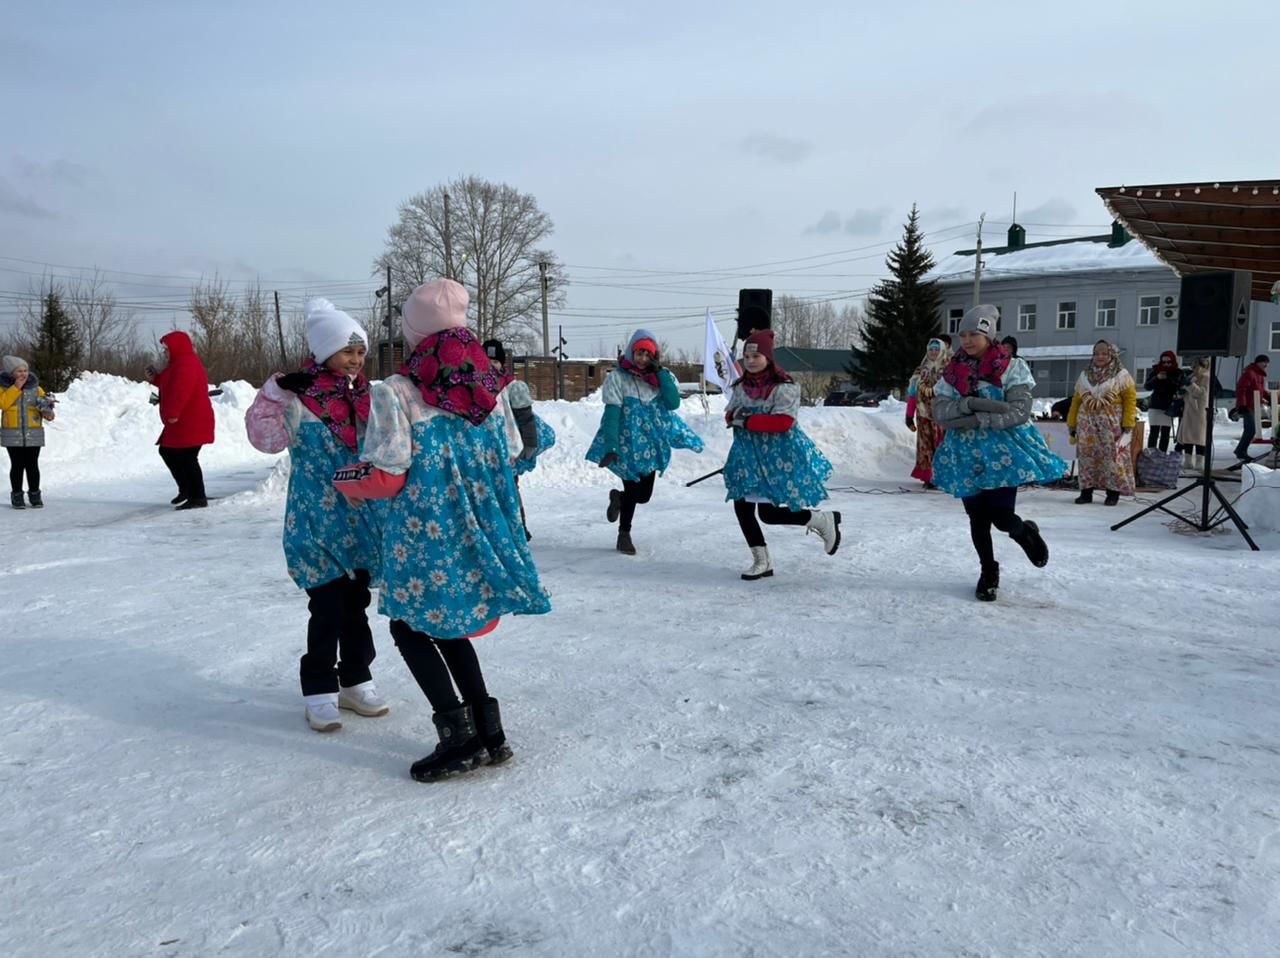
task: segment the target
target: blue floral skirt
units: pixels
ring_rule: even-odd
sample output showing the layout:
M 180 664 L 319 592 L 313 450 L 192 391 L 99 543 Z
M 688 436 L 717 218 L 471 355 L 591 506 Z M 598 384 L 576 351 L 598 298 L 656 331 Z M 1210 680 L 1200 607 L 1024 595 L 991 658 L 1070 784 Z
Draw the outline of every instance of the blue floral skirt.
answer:
M 941 489 L 959 498 L 975 495 L 984 490 L 1051 482 L 1061 478 L 1069 468 L 1066 462 L 1050 451 L 1039 431 L 1029 422 L 1007 430 L 992 430 L 984 428 L 947 430 L 934 456 L 932 481 Z
M 673 448 L 682 448 L 701 453 L 704 447 L 702 440 L 681 418 L 657 401 L 646 402 L 633 397 L 627 397 L 622 405 L 617 460 L 607 468 L 624 481 L 637 481 L 647 474 L 664 472 L 669 464 Z M 598 464 L 607 451 L 602 428 L 596 434 L 585 456 L 586 460 Z
M 831 464 L 797 424 L 783 433 L 752 433 L 744 429 L 736 429 L 733 443 L 723 471 L 727 500 L 746 499 L 756 501 L 767 500 L 776 506 L 797 510 L 813 508 L 828 497 L 825 482 L 833 472 Z

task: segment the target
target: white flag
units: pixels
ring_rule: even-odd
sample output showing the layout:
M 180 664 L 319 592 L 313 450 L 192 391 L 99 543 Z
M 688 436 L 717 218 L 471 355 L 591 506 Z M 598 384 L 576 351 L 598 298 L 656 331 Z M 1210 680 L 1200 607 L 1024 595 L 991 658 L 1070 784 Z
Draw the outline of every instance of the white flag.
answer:
M 706 381 L 720 386 L 723 392 L 728 393 L 730 384 L 740 376 L 740 371 L 729 348 L 714 323 L 711 310 L 706 310 L 706 328 L 704 350 L 703 375 Z

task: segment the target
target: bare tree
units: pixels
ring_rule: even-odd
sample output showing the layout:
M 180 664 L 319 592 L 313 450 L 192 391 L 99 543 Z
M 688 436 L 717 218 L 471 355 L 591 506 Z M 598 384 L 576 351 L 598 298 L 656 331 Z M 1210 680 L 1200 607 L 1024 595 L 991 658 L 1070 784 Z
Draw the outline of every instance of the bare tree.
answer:
M 83 364 L 87 370 L 106 371 L 120 357 L 137 351 L 137 321 L 134 314 L 118 307 L 114 294 L 108 289 L 100 272 L 96 270 L 68 282 L 63 299 L 68 313 L 77 327 L 83 350 Z
M 848 349 L 854 344 L 861 323 L 861 313 L 856 304 L 846 303 L 838 311 L 831 301 L 810 301 L 784 295 L 774 305 L 772 325 L 780 344 L 797 348 Z
M 207 371 L 211 383 L 237 377 L 236 364 L 239 352 L 236 341 L 238 308 L 226 282 L 215 277 L 211 280 L 201 280 L 192 288 L 189 309 L 192 315 L 192 336 L 193 344 Z
M 466 286 L 471 296 L 476 333 L 482 338 L 499 338 L 517 347 L 541 343 L 541 283 L 539 262 L 547 263 L 549 305 L 562 306 L 568 279 L 554 253 L 542 246 L 554 230 L 550 217 L 539 208 L 535 198 L 506 185 L 468 176 L 414 195 L 400 205 L 398 221 L 389 228 L 385 249 L 373 265 L 380 271 L 391 265 L 394 302 L 403 302 L 413 287 L 441 276 L 450 276 Z M 447 230 L 445 220 L 445 194 L 449 194 L 450 216 Z

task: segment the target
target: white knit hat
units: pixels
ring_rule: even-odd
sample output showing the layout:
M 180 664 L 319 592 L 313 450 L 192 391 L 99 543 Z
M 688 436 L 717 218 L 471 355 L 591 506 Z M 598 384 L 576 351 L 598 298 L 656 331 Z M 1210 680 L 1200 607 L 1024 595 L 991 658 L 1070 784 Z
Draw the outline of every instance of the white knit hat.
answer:
M 4 374 L 14 374 L 18 369 L 29 368 L 29 365 L 26 360 L 16 356 L 10 355 L 5 355 L 1 361 Z
M 336 353 L 349 346 L 358 345 L 368 346 L 367 334 L 361 325 L 348 314 L 339 309 L 327 299 L 318 297 L 309 299 L 304 308 L 304 314 L 308 344 L 312 354 L 318 362 L 323 363 Z

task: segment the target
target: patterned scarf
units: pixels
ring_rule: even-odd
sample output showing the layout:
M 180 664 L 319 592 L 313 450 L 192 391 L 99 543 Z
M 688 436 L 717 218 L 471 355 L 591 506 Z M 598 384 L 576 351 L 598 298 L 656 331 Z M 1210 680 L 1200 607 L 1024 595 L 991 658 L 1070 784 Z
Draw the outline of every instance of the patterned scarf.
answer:
M 303 405 L 317 417 L 341 443 L 354 452 L 358 445 L 357 422 L 367 422 L 370 410 L 369 382 L 363 374 L 350 381 L 345 374 L 336 373 L 310 357 L 301 370 L 315 377 L 313 384 L 298 395 Z
M 942 376 L 949 362 L 945 350 L 940 349 L 937 358 L 930 360 L 927 352 L 916 369 L 914 374 L 920 387 L 927 387 L 932 393 L 932 388 Z
M 958 351 L 947 364 L 943 372 L 943 378 L 962 396 L 977 396 L 979 382 L 986 382 L 997 387 L 1002 387 L 1002 375 L 1009 365 L 1011 358 L 1008 348 L 998 343 L 992 343 L 985 353 L 979 358 L 971 357 L 962 349 Z
M 790 383 L 794 381 L 785 371 L 770 361 L 768 365 L 758 373 L 754 374 L 747 372 L 732 385 L 741 385 L 744 391 L 749 398 L 756 400 L 763 400 L 769 397 L 776 385 L 783 383 Z
M 643 369 L 637 366 L 628 358 L 624 356 L 619 356 L 619 367 L 626 372 L 641 379 L 655 388 L 659 387 L 659 378 L 655 367 L 653 363 Z
M 433 407 L 465 418 L 477 425 L 481 424 L 495 408 L 500 391 L 515 378 L 504 372 L 501 366 L 491 362 L 479 340 L 467 328 L 449 328 L 431 335 L 421 341 L 401 368 L 399 373 L 411 379 L 418 388 L 425 403 Z
M 1090 384 L 1095 386 L 1116 378 L 1124 370 L 1119 357 L 1118 349 L 1111 343 L 1104 341 L 1100 344 L 1105 346 L 1108 356 L 1107 364 L 1101 368 L 1091 361 L 1087 369 L 1087 377 Z

